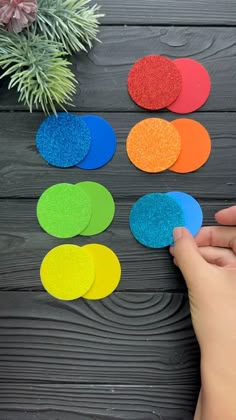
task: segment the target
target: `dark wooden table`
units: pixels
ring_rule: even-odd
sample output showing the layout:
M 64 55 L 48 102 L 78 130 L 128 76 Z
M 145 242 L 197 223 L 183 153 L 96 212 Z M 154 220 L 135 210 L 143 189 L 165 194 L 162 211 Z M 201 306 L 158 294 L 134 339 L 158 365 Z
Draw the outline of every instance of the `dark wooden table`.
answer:
M 118 148 L 114 160 L 102 169 L 92 172 L 75 169 L 63 170 L 50 167 L 40 158 L 35 147 L 35 131 L 44 117 L 41 112 L 28 113 L 26 109 L 17 103 L 17 95 L 12 91 L 8 92 L 6 81 L 0 86 L 0 289 L 0 420 L 68 420 L 107 419 L 158 420 L 192 419 L 199 387 L 199 352 L 192 328 L 185 285 L 179 273 L 173 266 L 167 250 L 149 250 L 136 243 L 129 231 L 128 218 L 131 205 L 141 195 L 155 191 L 181 190 L 197 196 L 204 209 L 204 224 L 214 224 L 214 211 L 236 202 L 236 80 L 236 0 L 101 0 L 106 17 L 102 21 L 100 36 L 102 43 L 96 43 L 89 55 L 79 54 L 74 58 L 74 67 L 80 81 L 80 91 L 75 98 L 75 111 L 80 114 L 93 112 L 106 118 L 115 128 L 118 139 Z M 127 73 L 133 62 L 145 54 L 164 54 L 171 58 L 192 57 L 202 62 L 208 69 L 212 78 L 212 94 L 206 105 L 198 112 L 189 116 L 203 123 L 211 133 L 213 148 L 209 162 L 195 174 L 177 175 L 168 171 L 155 175 L 142 173 L 129 163 L 125 150 L 126 137 L 131 127 L 143 118 L 154 115 L 172 120 L 175 116 L 168 112 L 150 114 L 140 109 L 130 100 L 126 90 Z M 123 269 L 123 276 L 117 293 L 102 301 L 92 302 L 81 300 L 67 303 L 53 299 L 42 290 L 39 277 L 40 261 L 49 249 L 64 242 L 51 237 L 40 230 L 35 215 L 36 200 L 45 188 L 56 182 L 77 182 L 81 180 L 95 180 L 107 186 L 114 193 L 117 209 L 114 223 L 106 232 L 95 238 L 75 238 L 71 243 L 82 244 L 96 241 L 112 247 L 120 257 Z

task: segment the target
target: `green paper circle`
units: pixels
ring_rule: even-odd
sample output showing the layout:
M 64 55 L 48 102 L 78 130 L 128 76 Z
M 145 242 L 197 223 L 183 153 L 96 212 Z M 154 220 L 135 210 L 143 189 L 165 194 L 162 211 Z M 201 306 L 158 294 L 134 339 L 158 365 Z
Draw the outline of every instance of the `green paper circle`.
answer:
M 81 231 L 81 235 L 86 236 L 90 236 L 98 234 L 106 230 L 111 223 L 114 217 L 115 211 L 115 205 L 114 200 L 111 194 L 104 186 L 100 184 L 95 182 L 86 181 L 79 183 L 75 187 L 83 189 L 90 199 L 92 204 L 92 215 L 89 223 L 85 229 Z
M 91 201 L 89 197 L 84 190 L 80 187 L 65 183 L 61 183 L 52 186 L 45 190 L 38 201 L 37 208 L 37 215 L 40 226 L 50 235 L 60 238 L 70 238 L 77 235 L 86 228 L 90 221 L 92 212 Z

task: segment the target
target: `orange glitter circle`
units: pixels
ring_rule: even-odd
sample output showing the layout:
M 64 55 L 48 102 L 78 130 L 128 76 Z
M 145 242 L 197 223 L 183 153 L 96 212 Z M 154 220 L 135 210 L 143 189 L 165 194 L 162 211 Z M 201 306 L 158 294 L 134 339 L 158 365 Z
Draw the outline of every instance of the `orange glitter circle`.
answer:
M 181 152 L 176 162 L 169 169 L 174 172 L 181 173 L 185 173 L 192 172 L 198 169 L 205 164 L 208 159 L 210 155 L 211 149 L 211 140 L 209 134 L 203 125 L 196 121 L 191 119 L 177 119 L 179 120 L 174 120 L 171 124 L 178 130 L 181 138 L 182 147 Z
M 172 166 L 179 156 L 181 149 L 181 139 L 178 130 L 170 123 L 162 119 L 154 118 L 150 118 L 141 121 L 132 128 L 128 136 L 126 147 L 128 156 L 130 160 L 135 166 L 143 171 L 153 173 L 161 172 Z

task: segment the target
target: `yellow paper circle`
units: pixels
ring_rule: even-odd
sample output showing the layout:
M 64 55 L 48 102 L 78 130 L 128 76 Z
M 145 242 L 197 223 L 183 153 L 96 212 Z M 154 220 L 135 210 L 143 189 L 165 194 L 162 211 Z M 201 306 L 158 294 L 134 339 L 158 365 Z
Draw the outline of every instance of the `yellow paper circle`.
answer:
M 85 249 L 75 245 L 64 244 L 60 246 L 56 247 L 49 251 L 47 255 L 43 259 L 40 270 L 40 274 L 42 283 L 47 292 L 54 297 L 63 300 L 73 300 L 78 298 L 85 294 L 91 287 L 95 278 L 95 271 L 93 258 L 90 253 L 85 250 Z
M 93 285 L 87 293 L 83 295 L 83 298 L 93 300 L 101 299 L 106 297 L 112 293 L 117 287 L 119 283 L 121 276 L 121 266 L 118 258 L 114 252 L 109 248 L 103 245 L 97 244 L 87 244 L 83 248 L 86 252 L 90 253 L 94 260 L 95 270 L 95 279 Z

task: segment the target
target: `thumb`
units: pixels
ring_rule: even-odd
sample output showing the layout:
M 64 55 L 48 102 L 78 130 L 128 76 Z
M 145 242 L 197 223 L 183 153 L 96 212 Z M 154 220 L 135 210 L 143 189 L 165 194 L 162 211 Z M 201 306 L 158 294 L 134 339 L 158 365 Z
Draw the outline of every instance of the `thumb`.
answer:
M 174 242 L 173 254 L 175 258 L 176 262 L 182 273 L 185 279 L 188 287 L 189 286 L 193 285 L 196 281 L 205 276 L 209 268 L 208 264 L 201 255 L 195 242 L 193 237 L 187 229 L 180 227 L 182 228 L 175 228 L 173 234 L 174 238 Z

